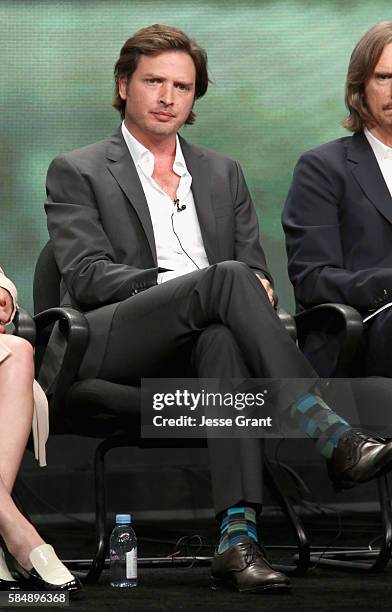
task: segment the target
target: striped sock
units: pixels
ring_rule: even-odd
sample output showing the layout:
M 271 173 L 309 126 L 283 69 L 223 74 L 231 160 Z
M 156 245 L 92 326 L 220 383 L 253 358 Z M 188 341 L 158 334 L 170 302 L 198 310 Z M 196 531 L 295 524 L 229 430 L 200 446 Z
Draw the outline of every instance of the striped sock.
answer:
M 256 513 L 253 508 L 245 507 L 234 507 L 227 509 L 223 516 L 220 527 L 220 539 L 218 545 L 218 555 L 224 552 L 230 547 L 247 538 L 251 539 L 257 543 L 256 517 Z
M 290 414 L 298 426 L 303 431 L 311 438 L 315 440 L 317 449 L 327 460 L 331 457 L 341 437 L 351 426 L 342 418 L 330 409 L 328 405 L 324 402 L 322 398 L 314 394 L 309 393 L 293 404 L 290 410 Z

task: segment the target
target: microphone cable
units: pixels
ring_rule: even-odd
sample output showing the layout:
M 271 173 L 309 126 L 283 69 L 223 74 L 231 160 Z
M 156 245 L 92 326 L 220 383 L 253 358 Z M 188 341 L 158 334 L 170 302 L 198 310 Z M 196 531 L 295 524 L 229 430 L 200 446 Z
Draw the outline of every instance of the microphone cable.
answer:
M 200 268 L 190 255 L 187 252 L 184 248 L 178 235 L 174 227 L 174 209 L 171 215 L 171 220 L 172 230 L 177 239 L 179 245 L 183 252 L 194 265 L 196 269 L 200 270 Z M 173 202 L 176 207 L 178 212 L 182 212 L 181 211 L 186 209 L 186 205 L 182 205 L 181 209 L 179 206 L 179 200 L 175 199 Z

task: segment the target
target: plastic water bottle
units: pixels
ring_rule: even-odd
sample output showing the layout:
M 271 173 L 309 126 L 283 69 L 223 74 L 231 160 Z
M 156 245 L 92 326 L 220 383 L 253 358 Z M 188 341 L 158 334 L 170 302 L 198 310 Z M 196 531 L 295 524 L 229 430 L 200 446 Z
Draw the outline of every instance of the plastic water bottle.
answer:
M 111 578 L 110 585 L 114 587 L 130 588 L 137 586 L 137 539 L 134 531 L 131 525 L 131 514 L 116 514 L 116 524 L 110 536 L 110 576 Z

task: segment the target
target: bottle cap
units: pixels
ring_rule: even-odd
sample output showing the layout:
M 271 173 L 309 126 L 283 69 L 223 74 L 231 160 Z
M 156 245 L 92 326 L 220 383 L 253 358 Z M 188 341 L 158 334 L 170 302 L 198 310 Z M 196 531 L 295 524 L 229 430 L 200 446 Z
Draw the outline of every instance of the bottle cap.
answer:
M 116 514 L 116 523 L 118 524 L 122 524 L 131 523 L 131 514 Z

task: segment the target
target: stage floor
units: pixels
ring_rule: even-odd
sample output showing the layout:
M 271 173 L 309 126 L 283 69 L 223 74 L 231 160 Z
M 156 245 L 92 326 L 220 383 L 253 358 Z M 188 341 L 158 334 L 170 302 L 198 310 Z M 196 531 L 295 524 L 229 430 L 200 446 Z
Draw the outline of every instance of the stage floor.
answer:
M 139 568 L 139 586 L 133 589 L 115 589 L 109 586 L 109 572 L 105 570 L 97 584 L 85 586 L 82 598 L 71 602 L 70 609 L 88 611 L 138 612 L 215 611 L 251 612 L 265 609 L 269 612 L 280 611 L 307 611 L 318 612 L 340 610 L 357 612 L 370 611 L 392 610 L 392 565 L 383 573 L 370 575 L 339 571 L 317 567 L 309 570 L 305 576 L 292 578 L 292 593 L 283 595 L 275 594 L 244 595 L 229 591 L 216 591 L 211 589 L 208 567 Z M 203 546 L 197 554 L 211 556 L 217 528 L 212 520 L 174 522 L 149 524 L 140 521 L 136 528 L 139 539 L 139 552 L 141 556 L 164 556 L 174 552 L 178 538 L 197 534 L 202 537 Z M 353 520 L 335 516 L 313 517 L 308 524 L 312 544 L 323 545 L 326 549 L 330 545 L 362 545 L 372 542 L 376 545 L 377 531 L 376 517 L 372 513 L 362 515 Z M 39 528 L 44 537 L 54 545 L 63 558 L 82 558 L 91 556 L 94 548 L 94 526 L 90 523 L 70 520 L 61 524 L 41 524 Z M 277 562 L 291 561 L 293 550 L 277 548 L 282 544 L 294 546 L 293 538 L 283 518 L 271 516 L 265 519 L 261 527 L 271 560 Z

